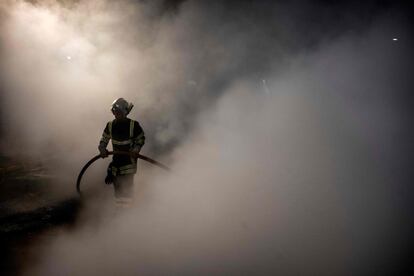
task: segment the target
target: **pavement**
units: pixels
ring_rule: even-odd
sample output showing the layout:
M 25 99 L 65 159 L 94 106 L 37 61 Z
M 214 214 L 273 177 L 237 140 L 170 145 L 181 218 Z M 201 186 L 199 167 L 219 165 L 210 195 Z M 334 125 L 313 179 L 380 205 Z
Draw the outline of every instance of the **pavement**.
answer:
M 1 246 L 0 257 L 0 275 L 18 275 L 30 262 L 32 258 L 31 250 L 31 246 L 46 234 L 50 235 L 54 229 L 65 227 L 71 227 L 75 224 L 76 218 L 81 206 L 81 202 L 79 198 L 60 200 L 55 199 L 48 193 L 48 189 L 53 183 L 53 177 L 39 164 L 18 162 L 5 157 L 0 157 L 0 242 Z

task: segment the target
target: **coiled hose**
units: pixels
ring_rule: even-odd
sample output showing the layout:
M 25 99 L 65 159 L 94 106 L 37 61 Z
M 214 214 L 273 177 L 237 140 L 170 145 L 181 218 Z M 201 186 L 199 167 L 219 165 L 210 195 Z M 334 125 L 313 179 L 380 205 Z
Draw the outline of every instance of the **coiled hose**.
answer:
M 138 155 L 131 152 L 123 151 L 110 151 L 107 156 L 116 154 L 119 155 L 126 155 L 131 157 L 135 157 L 146 161 L 163 169 L 169 171 L 170 169 L 166 166 L 150 158 L 143 155 L 139 154 Z M 102 158 L 101 155 L 96 155 L 96 156 L 86 163 L 80 172 L 77 179 L 76 188 L 79 195 L 81 195 L 80 186 L 81 180 L 85 172 L 92 163 L 101 158 Z

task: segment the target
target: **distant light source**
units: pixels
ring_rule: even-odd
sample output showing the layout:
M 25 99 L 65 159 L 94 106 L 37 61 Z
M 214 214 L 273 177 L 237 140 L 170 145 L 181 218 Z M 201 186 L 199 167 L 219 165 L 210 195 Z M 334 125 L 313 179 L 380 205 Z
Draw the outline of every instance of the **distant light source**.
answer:
M 396 38 L 391 39 L 394 41 L 398 41 L 398 39 Z
M 73 58 L 70 56 L 65 57 L 68 59 L 66 60 L 71 60 Z

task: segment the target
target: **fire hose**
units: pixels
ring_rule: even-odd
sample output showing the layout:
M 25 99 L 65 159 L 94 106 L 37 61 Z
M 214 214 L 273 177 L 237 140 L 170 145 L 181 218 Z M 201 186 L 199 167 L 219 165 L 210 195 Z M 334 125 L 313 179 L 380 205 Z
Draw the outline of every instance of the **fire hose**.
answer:
M 125 151 L 110 151 L 107 156 L 116 154 L 117 155 L 126 155 L 132 157 L 133 157 L 144 160 L 148 162 L 165 170 L 169 171 L 170 169 L 166 166 L 148 157 L 143 155 Z M 102 155 L 96 155 L 96 156 L 86 163 L 78 175 L 76 187 L 78 194 L 81 195 L 80 186 L 81 180 L 88 167 L 97 160 L 104 157 L 100 156 Z

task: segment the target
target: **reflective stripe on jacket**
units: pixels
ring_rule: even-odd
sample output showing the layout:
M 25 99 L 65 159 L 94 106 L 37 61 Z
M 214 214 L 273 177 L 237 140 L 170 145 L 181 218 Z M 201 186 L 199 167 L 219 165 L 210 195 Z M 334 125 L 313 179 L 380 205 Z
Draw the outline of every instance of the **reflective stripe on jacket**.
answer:
M 127 118 L 124 120 L 115 120 L 108 122 L 103 132 L 102 137 L 100 141 L 101 145 L 106 147 L 110 140 L 112 140 L 112 146 L 114 151 L 129 151 L 137 145 L 141 147 L 145 144 L 145 137 L 144 132 L 142 128 L 138 122 Z M 137 167 L 136 159 L 128 156 L 120 155 L 113 155 L 113 160 L 112 173 L 115 175 L 120 175 L 136 173 Z

